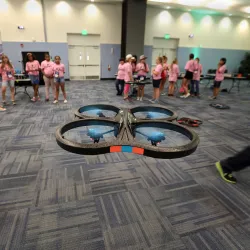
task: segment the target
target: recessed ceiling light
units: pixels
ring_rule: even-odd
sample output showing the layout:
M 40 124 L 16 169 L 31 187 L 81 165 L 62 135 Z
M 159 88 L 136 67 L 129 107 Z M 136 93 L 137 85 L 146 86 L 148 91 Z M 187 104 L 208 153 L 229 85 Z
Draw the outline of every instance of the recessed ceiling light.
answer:
M 168 6 L 167 5 L 167 9 L 170 9 L 172 7 Z
M 91 0 L 91 2 L 94 2 L 94 0 Z
M 230 16 L 232 16 L 231 12 L 229 15 Z

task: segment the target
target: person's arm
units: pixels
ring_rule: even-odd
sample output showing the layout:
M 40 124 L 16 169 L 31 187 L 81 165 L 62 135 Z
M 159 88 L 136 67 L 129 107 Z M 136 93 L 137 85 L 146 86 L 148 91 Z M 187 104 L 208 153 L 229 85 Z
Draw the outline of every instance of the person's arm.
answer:
M 149 67 L 147 63 L 146 65 L 145 72 L 148 73 L 149 71 Z
M 28 64 L 28 63 L 27 61 L 25 70 L 28 74 L 30 72 Z
M 65 66 L 63 65 L 62 69 L 63 67 L 63 72 L 65 75 Z
M 157 76 L 161 73 L 155 69 L 157 68 L 157 67 L 153 70 L 153 74 L 156 76 Z
M 140 71 L 139 64 L 137 64 L 135 68 L 135 71 L 136 73 Z
M 179 77 L 180 72 L 179 67 L 177 64 L 176 71 L 176 72 Z

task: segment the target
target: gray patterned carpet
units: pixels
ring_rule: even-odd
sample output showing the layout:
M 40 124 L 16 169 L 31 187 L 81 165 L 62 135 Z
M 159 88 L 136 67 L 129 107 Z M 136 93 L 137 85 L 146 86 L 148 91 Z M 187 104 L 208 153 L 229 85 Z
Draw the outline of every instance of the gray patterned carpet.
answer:
M 17 107 L 8 106 L 8 111 L 0 114 L 0 249 L 48 250 L 61 249 L 95 250 L 99 249 L 130 250 L 148 249 L 161 250 L 170 249 L 195 250 L 250 249 L 250 169 L 235 174 L 239 181 L 237 185 L 226 184 L 219 178 L 214 166 L 215 161 L 231 155 L 248 144 L 250 139 L 250 88 L 244 82 L 239 94 L 234 89 L 231 94 L 223 93 L 220 98 L 220 102 L 230 105 L 230 110 L 222 111 L 211 108 L 207 97 L 210 93 L 209 89 L 202 88 L 203 97 L 199 99 L 162 98 L 162 104 L 176 111 L 181 116 L 200 118 L 205 122 L 200 128 L 195 129 L 201 140 L 198 150 L 192 155 L 186 158 L 171 160 L 159 160 L 131 154 L 121 153 L 96 156 L 82 156 L 69 153 L 61 149 L 56 143 L 54 134 L 56 127 L 73 119 L 73 110 L 83 105 L 94 103 L 110 103 L 120 106 L 131 106 L 139 104 L 138 102 L 127 103 L 115 95 L 113 81 L 90 81 L 85 83 L 79 82 L 67 83 L 68 97 L 68 104 L 34 103 L 29 102 L 26 96 L 21 94 L 17 96 Z M 148 87 L 146 92 L 150 94 L 152 88 Z M 146 99 L 142 105 L 149 104 Z M 44 88 L 39 91 L 44 94 Z

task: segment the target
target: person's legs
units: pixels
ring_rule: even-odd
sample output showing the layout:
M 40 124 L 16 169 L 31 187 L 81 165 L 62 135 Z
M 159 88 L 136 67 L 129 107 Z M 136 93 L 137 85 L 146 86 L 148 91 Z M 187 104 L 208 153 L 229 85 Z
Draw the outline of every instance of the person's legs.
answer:
M 54 101 L 56 98 L 56 89 L 55 85 L 54 80 L 53 78 L 49 78 L 49 82 L 52 89 L 52 94 L 53 92 Z
M 124 90 L 124 84 L 125 84 L 124 80 L 120 80 L 121 87 L 120 92 L 119 94 L 122 95 Z
M 38 98 L 38 94 L 39 84 L 35 84 L 35 97 Z
M 161 94 L 162 93 L 163 93 L 166 81 L 166 78 L 165 78 L 161 79 L 159 90 Z
M 195 92 L 194 87 L 196 81 L 195 80 L 191 80 L 191 87 L 190 94 L 193 96 Z
M 141 93 L 141 99 L 140 100 L 142 101 L 144 96 L 144 92 L 145 86 L 142 86 Z
M 66 100 L 66 96 L 65 83 L 63 82 L 60 83 L 61 88 L 64 98 L 64 100 Z
M 130 88 L 130 84 L 125 84 L 124 91 L 124 99 L 127 99 L 128 97 L 129 92 Z
M 6 94 L 7 84 L 9 83 L 5 82 L 2 82 L 2 102 L 5 103 L 6 101 Z
M 49 91 L 50 83 L 50 79 L 45 76 L 43 76 L 44 81 L 45 85 L 45 91 L 46 101 L 50 100 L 49 99 Z
M 60 85 L 57 81 L 55 84 L 56 88 L 56 94 L 55 103 L 58 102 L 59 93 L 59 89 Z
M 199 87 L 200 81 L 195 81 L 196 89 L 196 95 L 199 96 L 200 95 L 199 91 Z
M 172 96 L 173 94 L 174 96 L 174 89 L 175 87 L 174 82 L 170 82 L 168 94 Z
M 120 80 L 118 79 L 116 79 L 115 86 L 116 84 L 117 95 L 119 95 L 120 91 L 119 84 L 120 86 Z
M 12 80 L 8 83 L 10 84 L 11 98 L 12 103 L 15 105 L 15 82 L 16 81 Z

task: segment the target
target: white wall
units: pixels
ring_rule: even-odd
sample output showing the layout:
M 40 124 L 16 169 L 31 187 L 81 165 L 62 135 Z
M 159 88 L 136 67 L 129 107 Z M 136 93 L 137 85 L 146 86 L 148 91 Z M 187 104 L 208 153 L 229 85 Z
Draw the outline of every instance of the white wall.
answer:
M 99 3 L 95 4 L 71 0 L 66 1 L 50 0 L 44 0 L 45 8 L 47 34 L 48 42 L 67 42 L 67 33 L 80 33 L 84 29 L 93 34 L 101 34 L 101 43 L 107 43 L 120 44 L 121 34 L 121 4 L 103 4 Z M 37 0 L 0 0 L 0 29 L 2 36 L 2 41 L 30 41 L 34 40 L 39 41 L 44 41 L 44 32 L 41 1 Z M 18 30 L 16 26 L 21 25 L 25 26 L 25 30 Z
M 42 15 L 42 9 L 41 5 L 39 1 L 31 1 L 25 0 L 27 1 L 19 0 L 0 0 L 0 29 L 1 33 L 2 41 L 31 41 L 34 39 L 37 41 L 44 41 L 44 37 Z M 16 26 L 21 25 L 25 27 L 25 30 L 18 30 Z
M 211 48 L 233 49 L 250 50 L 250 20 L 238 17 L 229 17 L 214 15 L 207 15 L 188 12 L 183 12 L 171 10 L 170 11 L 148 6 L 146 20 L 145 41 L 145 45 L 153 45 L 153 37 L 164 37 L 165 34 L 170 34 L 171 38 L 180 38 L 179 47 L 196 47 Z M 188 34 L 193 34 L 196 36 L 192 39 L 188 38 Z
M 53 42 L 67 42 L 67 33 L 80 33 L 84 28 L 91 34 L 101 34 L 101 43 L 116 43 L 120 44 L 121 40 L 121 4 L 93 4 L 84 2 L 68 1 L 45 0 L 46 17 L 47 23 L 48 41 Z

